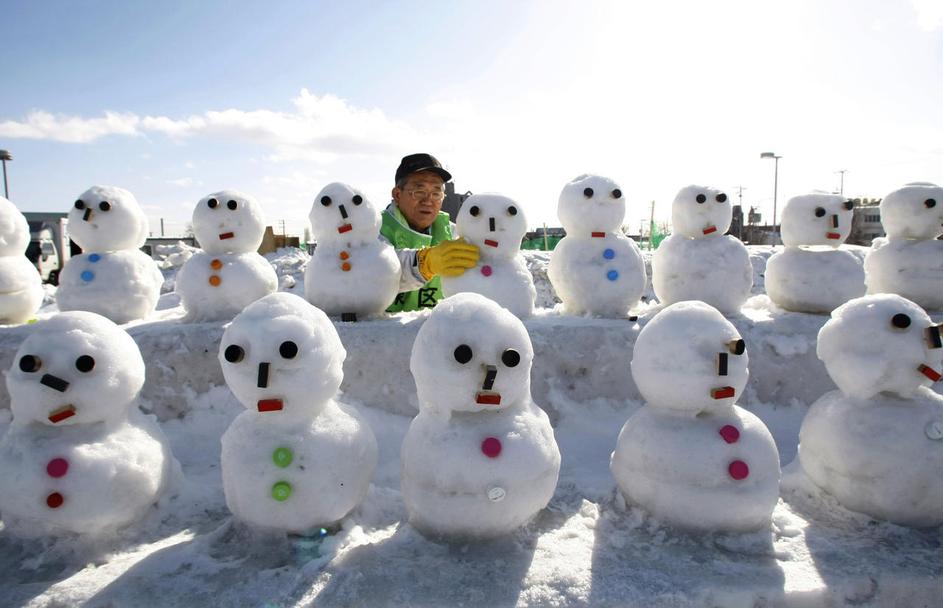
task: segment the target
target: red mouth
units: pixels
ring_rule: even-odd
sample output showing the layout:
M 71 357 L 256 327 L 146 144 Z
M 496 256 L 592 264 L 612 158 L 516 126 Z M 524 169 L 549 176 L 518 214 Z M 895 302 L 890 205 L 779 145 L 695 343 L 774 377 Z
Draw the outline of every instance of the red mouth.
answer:
M 66 405 L 52 412 L 48 417 L 49 421 L 55 424 L 67 419 L 75 415 L 76 411 L 74 405 Z
M 591 235 L 592 238 L 605 238 L 606 234 L 605 232 L 592 232 Z
M 493 392 L 483 392 L 476 393 L 476 403 L 483 405 L 500 405 L 501 397 L 499 393 Z
M 716 226 L 711 226 L 707 228 L 706 228 L 702 231 L 704 235 L 710 234 L 716 232 L 717 230 Z
M 841 234 L 832 232 L 827 232 L 826 234 L 826 238 L 836 240 L 841 238 Z
M 716 400 L 730 398 L 735 396 L 735 389 L 732 387 L 727 386 L 727 387 L 716 388 L 711 390 L 711 397 Z
M 234 238 L 234 233 L 232 232 L 225 232 L 227 233 L 222 233 L 218 236 L 220 240 L 224 240 Z
M 931 367 L 921 364 L 918 368 L 919 371 L 928 378 L 935 382 L 939 381 L 943 376 Z
M 342 234 L 348 232 L 352 230 L 352 225 L 350 224 L 345 224 L 342 226 L 338 227 L 338 233 Z
M 266 412 L 279 411 L 283 409 L 283 403 L 281 399 L 266 399 L 257 401 L 257 408 L 259 412 Z
M 487 238 L 484 242 L 485 245 L 492 247 L 498 247 L 499 243 L 496 241 L 488 239 Z

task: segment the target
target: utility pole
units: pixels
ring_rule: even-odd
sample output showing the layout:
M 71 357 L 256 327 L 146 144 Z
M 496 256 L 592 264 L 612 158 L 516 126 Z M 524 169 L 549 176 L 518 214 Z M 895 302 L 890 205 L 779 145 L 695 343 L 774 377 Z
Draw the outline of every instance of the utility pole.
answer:
M 740 208 L 740 220 L 738 223 L 738 237 L 742 242 L 743 238 L 743 216 L 742 193 L 745 188 L 741 185 L 737 186 L 738 190 L 738 204 Z
M 162 216 L 160 219 L 160 231 L 161 237 L 165 237 L 164 223 L 164 219 Z
M 840 195 L 844 196 L 843 195 L 844 174 L 847 172 L 847 169 L 843 169 L 835 172 L 840 174 Z
M 653 250 L 653 244 L 652 239 L 654 231 L 653 232 L 654 222 L 654 218 L 655 200 L 652 200 L 651 205 L 650 219 L 649 228 L 649 251 Z

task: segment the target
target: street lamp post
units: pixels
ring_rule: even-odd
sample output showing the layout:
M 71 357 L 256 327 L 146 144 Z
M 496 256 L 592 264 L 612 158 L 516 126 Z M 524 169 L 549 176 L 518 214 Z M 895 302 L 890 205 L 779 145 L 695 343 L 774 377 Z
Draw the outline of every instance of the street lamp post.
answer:
M 4 150 L 0 150 L 0 161 L 2 161 L 3 172 L 4 186 L 4 197 L 9 199 L 7 176 L 6 165 L 7 160 L 12 161 L 13 159 L 12 155 L 8 151 Z
M 778 160 L 782 157 L 772 152 L 763 152 L 760 156 L 761 159 L 771 158 L 774 159 L 774 198 L 773 217 L 774 243 L 778 233 L 776 221 L 777 213 L 778 176 Z
M 840 174 L 840 195 L 843 196 L 844 175 L 847 171 L 847 169 L 843 169 L 835 172 Z

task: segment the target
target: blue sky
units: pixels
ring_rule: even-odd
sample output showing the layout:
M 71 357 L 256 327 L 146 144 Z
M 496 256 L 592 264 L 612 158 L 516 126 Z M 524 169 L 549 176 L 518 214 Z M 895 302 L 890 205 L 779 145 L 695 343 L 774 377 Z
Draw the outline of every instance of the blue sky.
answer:
M 735 191 L 743 185 L 744 203 L 772 212 L 772 164 L 758 157 L 766 149 L 780 154 L 780 200 L 812 189 L 837 189 L 839 169 L 846 169 L 846 195 L 879 196 L 907 181 L 943 181 L 943 4 L 939 0 L 834 2 L 598 2 L 274 2 L 0 2 L 4 47 L 0 97 L 0 146 L 15 155 L 8 165 L 11 198 L 22 210 L 66 210 L 77 195 L 96 182 L 129 188 L 144 206 L 154 231 L 161 216 L 170 230 L 184 227 L 198 198 L 212 191 L 233 187 L 257 196 L 272 223 L 284 219 L 290 231 L 300 233 L 317 190 L 330 181 L 345 181 L 363 189 L 376 204 L 385 206 L 399 156 L 421 150 L 433 152 L 453 171 L 459 190 L 498 191 L 520 200 L 531 225 L 556 224 L 556 198 L 564 183 L 584 171 L 608 175 L 619 181 L 630 200 L 626 222 L 637 227 L 655 199 L 657 216 L 667 219 L 673 194 L 689 183 L 704 183 Z

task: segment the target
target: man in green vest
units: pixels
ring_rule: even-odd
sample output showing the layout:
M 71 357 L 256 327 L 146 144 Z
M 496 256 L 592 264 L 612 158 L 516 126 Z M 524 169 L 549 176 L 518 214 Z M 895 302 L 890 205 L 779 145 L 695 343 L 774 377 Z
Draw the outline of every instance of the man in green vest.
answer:
M 392 191 L 393 200 L 382 214 L 381 235 L 393 245 L 401 262 L 400 292 L 387 310 L 389 312 L 411 311 L 434 307 L 442 296 L 439 276 L 459 276 L 476 265 L 479 257 L 478 248 L 459 239 L 453 240 L 453 227 L 448 214 L 440 211 L 445 195 L 445 184 L 452 177 L 432 155 L 420 153 L 403 157 L 395 175 L 395 186 Z

